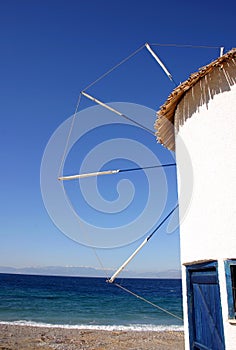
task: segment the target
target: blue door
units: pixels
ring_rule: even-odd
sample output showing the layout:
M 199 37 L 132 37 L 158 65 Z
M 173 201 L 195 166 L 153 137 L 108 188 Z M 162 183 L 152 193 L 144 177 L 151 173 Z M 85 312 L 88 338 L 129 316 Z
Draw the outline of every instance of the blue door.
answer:
M 194 265 L 187 267 L 188 308 L 190 339 L 190 350 L 224 350 L 225 348 L 222 316 L 219 285 L 218 278 L 217 263 L 207 263 L 209 264 Z

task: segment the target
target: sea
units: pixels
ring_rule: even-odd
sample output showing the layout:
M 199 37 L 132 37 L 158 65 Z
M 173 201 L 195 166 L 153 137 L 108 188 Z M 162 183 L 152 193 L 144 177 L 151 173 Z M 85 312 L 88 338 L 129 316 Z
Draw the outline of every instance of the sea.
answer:
M 77 277 L 47 276 L 12 274 L 0 274 L 0 324 L 7 324 L 54 327 L 85 329 L 120 330 L 153 331 L 175 330 L 176 331 L 183 331 L 182 312 L 182 303 L 181 280 L 177 279 L 145 279 L 127 278 L 116 281 L 120 285 L 133 293 L 138 294 L 141 298 L 136 297 L 127 291 L 107 282 L 104 278 Z M 150 303 L 145 302 L 142 298 L 147 299 Z M 152 304 L 158 305 L 155 308 Z

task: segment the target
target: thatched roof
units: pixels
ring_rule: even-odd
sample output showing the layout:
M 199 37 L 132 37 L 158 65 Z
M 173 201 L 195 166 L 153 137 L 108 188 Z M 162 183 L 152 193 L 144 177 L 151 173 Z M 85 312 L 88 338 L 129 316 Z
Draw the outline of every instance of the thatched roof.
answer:
M 156 130 L 157 141 L 167 148 L 171 150 L 175 150 L 175 112 L 177 107 L 181 100 L 188 91 L 204 77 L 213 71 L 217 68 L 222 69 L 227 62 L 232 61 L 236 64 L 236 48 L 233 49 L 209 64 L 199 69 L 199 71 L 195 73 L 191 74 L 188 80 L 187 80 L 174 89 L 160 109 L 157 113 L 157 119 L 154 126 Z M 236 82 L 234 80 L 231 85 Z

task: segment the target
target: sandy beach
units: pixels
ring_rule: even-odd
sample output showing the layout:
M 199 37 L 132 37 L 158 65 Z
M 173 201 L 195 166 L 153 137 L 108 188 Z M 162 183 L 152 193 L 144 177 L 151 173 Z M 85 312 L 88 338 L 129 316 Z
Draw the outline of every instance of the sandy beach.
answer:
M 59 350 L 88 350 L 155 350 L 184 350 L 184 339 L 183 332 L 166 331 L 160 332 L 115 331 L 89 330 L 58 328 L 37 327 L 16 325 L 2 324 L 0 326 L 0 350 L 37 350 L 35 349 L 48 350 L 52 349 Z

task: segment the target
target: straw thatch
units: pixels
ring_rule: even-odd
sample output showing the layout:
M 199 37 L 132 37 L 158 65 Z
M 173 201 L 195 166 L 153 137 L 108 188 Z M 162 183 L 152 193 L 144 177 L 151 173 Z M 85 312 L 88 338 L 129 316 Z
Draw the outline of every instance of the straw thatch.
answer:
M 204 67 L 200 68 L 198 72 L 194 73 L 184 82 L 174 89 L 160 109 L 157 113 L 157 119 L 154 126 L 157 131 L 156 134 L 158 142 L 160 143 L 170 150 L 175 150 L 175 132 L 178 131 L 180 125 L 183 125 L 186 119 L 188 119 L 197 108 L 204 103 L 207 103 L 215 94 L 229 89 L 228 87 L 236 84 L 236 47 L 230 51 Z M 176 110 L 184 96 L 188 96 L 189 102 L 187 108 L 181 107 L 181 114 L 179 110 L 176 116 Z M 189 90 L 195 88 L 195 85 L 198 89 L 198 93 L 192 98 L 193 92 L 191 94 Z M 227 86 L 226 89 L 222 85 Z M 196 99 L 196 95 L 200 96 Z

